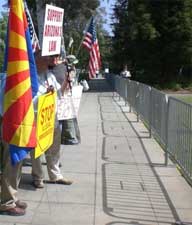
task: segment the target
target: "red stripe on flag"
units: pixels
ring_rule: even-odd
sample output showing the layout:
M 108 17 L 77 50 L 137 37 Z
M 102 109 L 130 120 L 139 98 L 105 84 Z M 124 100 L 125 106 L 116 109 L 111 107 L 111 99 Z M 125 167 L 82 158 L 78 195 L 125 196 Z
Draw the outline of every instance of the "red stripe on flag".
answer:
M 89 33 L 87 33 L 82 44 L 83 46 L 89 50 L 91 49 L 92 45 L 92 35 Z
M 90 78 L 96 77 L 95 76 L 96 72 L 99 70 L 100 66 L 100 53 L 98 51 L 98 46 L 96 42 L 92 47 L 91 51 L 90 52 L 89 67 L 89 72 Z
M 28 24 L 25 11 L 23 13 L 23 20 L 24 26 L 25 32 L 28 27 Z
M 37 142 L 36 141 L 36 126 L 35 121 L 32 127 L 31 134 L 29 138 L 29 141 L 26 147 L 36 146 Z
M 29 99 L 32 98 L 31 91 L 31 89 L 28 89 L 20 98 L 16 100 L 4 114 L 3 121 L 3 137 L 5 141 L 9 143 L 14 135 L 16 130 L 21 124 L 23 120 L 23 119 L 28 111 L 31 104 L 31 100 L 30 102 Z M 13 123 L 9 119 L 13 117 L 15 117 L 15 121 L 14 119 L 15 124 L 11 124 Z M 22 112 L 21 110 L 22 108 Z
M 100 52 L 98 43 L 96 43 L 95 46 L 95 51 L 98 64 L 99 69 L 101 67 L 101 63 Z
M 22 36 L 25 37 L 25 30 L 23 28 L 23 22 L 18 18 L 20 17 L 17 17 L 13 12 L 10 16 L 9 26 L 9 30 L 11 31 L 15 31 L 13 32 L 17 33 Z
M 28 56 L 26 51 L 20 49 L 9 47 L 9 48 L 8 52 L 9 50 L 8 60 L 9 62 L 13 61 L 17 61 L 24 60 L 24 61 L 28 60 Z
M 91 48 L 87 43 L 86 43 L 82 45 L 88 50 L 89 52 Z
M 27 79 L 28 77 L 29 70 L 25 70 L 27 71 L 23 71 L 19 73 L 15 74 L 11 76 L 8 76 L 6 79 L 6 83 L 5 92 L 9 92 L 8 91 L 16 86 L 17 83 L 17 85 L 21 82 Z

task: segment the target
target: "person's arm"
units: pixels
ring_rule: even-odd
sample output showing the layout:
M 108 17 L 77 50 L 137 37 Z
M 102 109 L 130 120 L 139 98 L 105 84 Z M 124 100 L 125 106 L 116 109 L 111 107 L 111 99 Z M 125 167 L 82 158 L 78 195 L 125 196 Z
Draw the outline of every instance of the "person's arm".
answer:
M 44 93 L 42 93 L 38 90 L 37 94 L 33 97 L 33 100 L 32 98 L 34 108 L 35 114 L 37 114 L 38 104 L 38 100 L 39 96 L 40 96 Z
M 63 96 L 64 92 L 65 92 L 69 90 L 70 78 L 69 73 L 71 72 L 68 72 L 67 68 L 67 64 L 62 63 L 54 67 L 52 72 L 53 72 L 54 77 L 55 77 L 57 82 L 59 83 L 61 87 L 60 88 L 61 93 Z
M 63 95 L 65 91 L 68 91 L 69 89 L 69 82 L 67 76 L 65 76 L 65 78 L 62 84 L 61 85 L 61 94 Z

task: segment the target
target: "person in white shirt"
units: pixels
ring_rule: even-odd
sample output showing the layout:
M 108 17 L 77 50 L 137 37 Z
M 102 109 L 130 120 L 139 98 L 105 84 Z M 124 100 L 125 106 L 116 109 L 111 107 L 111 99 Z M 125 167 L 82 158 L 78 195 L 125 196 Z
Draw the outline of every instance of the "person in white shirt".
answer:
M 66 56 L 65 61 L 62 62 L 58 60 L 58 61 L 52 69 L 53 72 L 58 82 L 61 84 L 64 82 L 67 82 L 67 85 L 65 85 L 65 94 L 72 92 L 72 87 L 77 84 L 76 70 L 75 66 L 78 62 L 78 59 L 73 55 L 70 55 Z M 61 125 L 61 144 L 68 145 L 76 145 L 80 143 L 80 132 L 78 124 L 77 117 L 68 119 L 61 120 L 59 121 Z M 71 107 L 75 107 L 73 106 L 71 105 Z
M 57 95 L 60 96 L 64 91 L 66 83 L 64 82 L 60 85 L 57 81 L 54 75 L 51 71 L 48 70 L 49 65 L 54 64 L 55 58 L 57 56 L 41 56 L 40 52 L 36 54 L 36 63 L 38 72 L 39 88 L 37 95 L 34 99 L 34 104 L 36 109 L 36 105 L 38 97 L 39 96 L 43 94 L 47 93 L 51 91 L 57 91 Z M 45 157 L 47 165 L 47 169 L 49 177 L 49 183 L 55 183 L 68 185 L 72 184 L 72 180 L 65 179 L 61 173 L 59 166 L 60 160 L 60 153 L 61 133 L 58 121 L 57 123 L 56 121 L 56 125 L 55 127 L 53 143 L 51 147 L 45 152 Z M 33 183 L 34 187 L 39 188 L 43 188 L 44 186 L 44 182 L 43 184 L 44 177 L 43 170 L 40 157 L 36 159 L 34 157 L 34 151 L 31 151 L 32 167 L 32 171 Z
M 122 72 L 121 71 L 121 76 L 125 78 L 130 78 L 131 76 L 131 74 L 127 67 L 127 65 L 125 65 L 125 66 Z

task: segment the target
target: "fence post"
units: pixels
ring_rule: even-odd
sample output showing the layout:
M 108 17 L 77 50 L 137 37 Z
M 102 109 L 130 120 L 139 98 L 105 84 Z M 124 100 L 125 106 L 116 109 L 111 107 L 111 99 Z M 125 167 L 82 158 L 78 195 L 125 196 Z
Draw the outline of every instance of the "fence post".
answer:
M 118 94 L 119 82 L 119 77 L 117 77 L 116 80 L 116 96 L 118 99 Z
M 112 81 L 113 91 L 113 96 L 112 96 L 114 99 L 115 95 L 115 80 L 114 73 L 112 79 L 111 77 Z M 112 77 L 112 74 L 111 75 Z
M 117 78 L 115 74 L 114 77 L 114 88 L 113 97 L 116 98 L 117 96 Z
M 165 114 L 166 112 L 166 115 L 165 124 L 166 122 L 165 127 L 165 166 L 169 165 L 168 164 L 168 134 L 169 124 L 168 126 L 169 118 L 170 103 L 169 98 L 166 94 L 166 96 L 167 108 Z
M 119 87 L 117 88 L 119 88 L 118 92 L 119 96 L 119 102 L 121 99 L 121 78 L 119 78 Z
M 140 84 L 141 83 L 137 82 L 137 89 L 136 100 L 135 98 L 136 103 L 135 103 L 137 110 L 136 108 L 137 116 L 137 122 L 139 122 L 139 118 L 140 108 L 140 104 L 139 100 L 140 96 Z
M 152 111 L 153 113 L 152 104 L 152 89 L 153 88 L 149 87 L 150 92 L 150 96 L 149 103 L 150 104 L 149 107 L 149 135 L 150 139 L 152 135 L 152 126 L 151 128 L 152 122 Z
M 127 91 L 129 98 L 128 96 L 129 109 L 129 113 L 131 113 L 131 105 L 132 95 L 132 91 L 131 82 L 133 81 L 129 80 L 127 88 L 128 90 Z
M 126 80 L 125 85 L 125 106 L 129 105 L 128 104 L 128 102 L 127 95 L 128 95 L 127 92 L 128 80 Z

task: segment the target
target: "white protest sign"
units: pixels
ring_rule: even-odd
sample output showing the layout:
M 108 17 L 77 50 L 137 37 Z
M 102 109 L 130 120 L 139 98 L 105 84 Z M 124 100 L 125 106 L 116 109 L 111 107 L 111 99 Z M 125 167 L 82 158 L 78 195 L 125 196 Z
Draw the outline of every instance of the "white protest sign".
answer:
M 45 16 L 44 23 L 43 41 L 42 44 L 42 56 L 44 56 L 60 54 L 61 40 L 62 37 L 63 23 L 64 9 L 51 5 L 46 4 Z
M 82 95 L 82 91 L 83 87 L 80 85 L 76 86 L 73 86 L 72 91 L 72 96 L 71 93 L 65 94 L 58 100 L 57 105 L 57 116 L 58 120 L 62 120 L 71 119 L 77 117 L 80 104 L 81 97 Z

